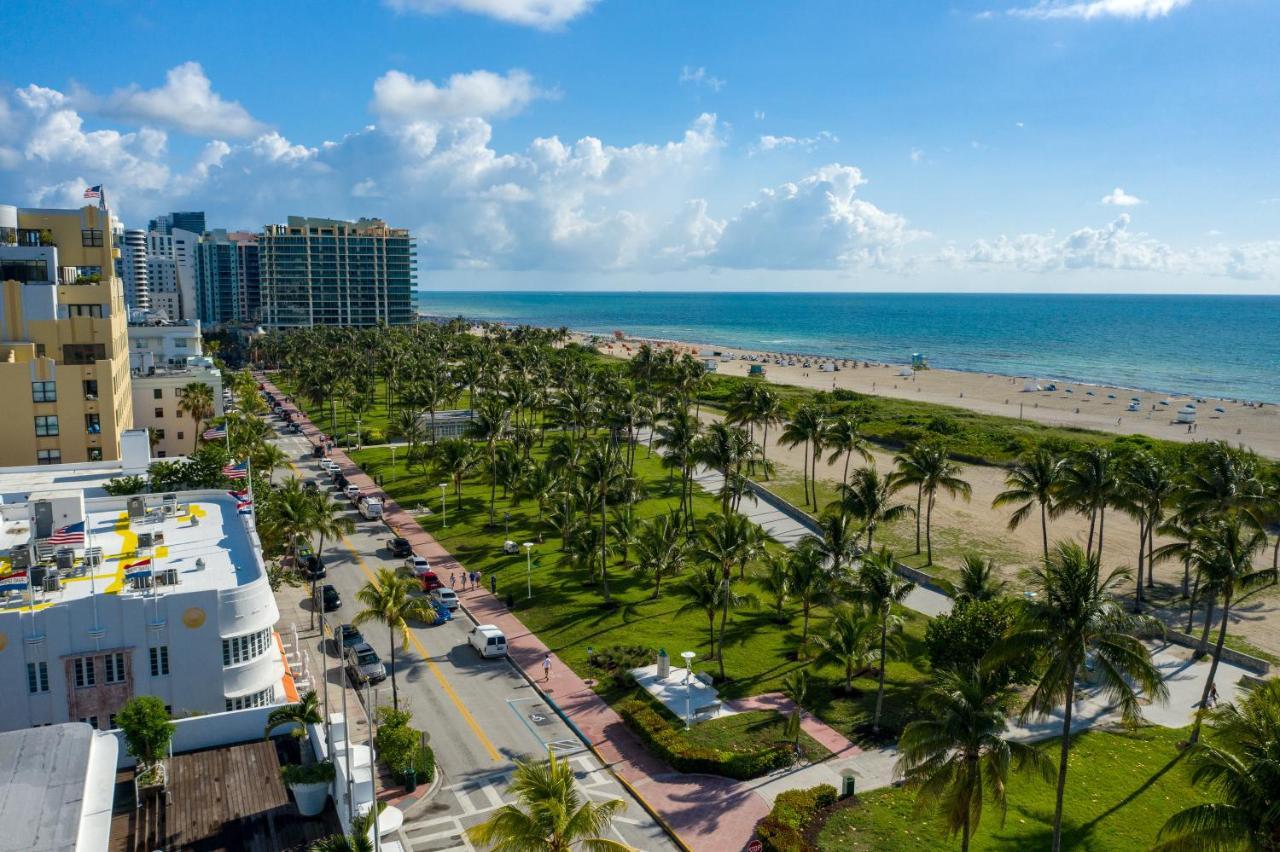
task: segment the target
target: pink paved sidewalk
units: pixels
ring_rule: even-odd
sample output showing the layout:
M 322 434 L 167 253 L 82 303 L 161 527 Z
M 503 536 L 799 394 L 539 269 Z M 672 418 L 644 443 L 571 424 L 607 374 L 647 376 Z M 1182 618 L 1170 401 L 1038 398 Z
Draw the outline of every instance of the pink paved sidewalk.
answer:
M 852 757 L 863 752 L 860 748 L 834 729 L 812 715 L 807 710 L 801 714 L 801 728 L 805 733 L 824 746 L 837 758 Z M 725 705 L 739 712 L 753 710 L 774 710 L 780 713 L 789 714 L 794 710 L 795 704 L 781 693 L 774 692 L 755 696 L 724 701 Z
M 720 852 L 745 848 L 758 822 L 769 812 L 769 803 L 748 784 L 716 776 L 679 774 L 649 753 L 610 706 L 599 697 L 496 597 L 483 588 L 458 593 L 462 604 L 479 622 L 497 624 L 508 639 L 508 655 L 541 692 L 565 714 L 603 761 L 641 797 L 694 852 Z M 385 523 L 432 563 L 437 574 L 466 568 L 419 525 L 415 516 L 390 499 L 343 451 L 334 449 L 328 456 L 340 465 L 346 479 L 364 492 L 383 497 Z M 289 402 L 284 404 L 313 446 L 319 445 L 323 433 Z M 254 374 L 265 390 L 280 398 L 285 395 L 260 373 Z M 542 661 L 551 652 L 553 662 L 550 679 L 543 682 Z M 824 734 L 803 721 L 802 727 L 818 740 Z M 769 695 L 744 701 L 762 701 L 761 710 L 774 698 Z M 840 736 L 828 728 L 829 735 Z

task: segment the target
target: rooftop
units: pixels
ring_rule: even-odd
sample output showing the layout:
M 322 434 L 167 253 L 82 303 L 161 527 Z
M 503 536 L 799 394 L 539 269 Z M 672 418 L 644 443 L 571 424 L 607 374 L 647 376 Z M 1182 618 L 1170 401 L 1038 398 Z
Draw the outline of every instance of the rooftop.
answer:
M 126 497 L 97 498 L 84 501 L 88 518 L 85 546 L 101 548 L 104 562 L 91 573 L 80 560 L 84 547 L 77 548 L 76 568 L 61 572 L 59 590 L 46 592 L 36 589 L 37 606 L 55 606 L 99 594 L 143 595 L 151 592 L 135 591 L 125 579 L 127 566 L 150 555 L 152 569 L 157 574 L 170 568 L 177 572 L 177 586 L 158 585 L 156 593 L 233 589 L 256 580 L 265 573 L 252 516 L 238 514 L 235 499 L 223 491 L 199 491 L 178 493 L 173 515 L 165 514 L 162 495 L 146 495 L 147 517 L 130 522 Z M 22 507 L 7 505 L 4 510 L 4 525 L 0 532 L 0 553 L 31 540 L 31 524 Z M 9 592 L 7 602 L 0 602 L 0 613 L 21 610 L 28 605 L 25 592 Z M 140 547 L 138 534 L 153 534 L 153 548 Z M 0 557 L 0 568 L 8 571 L 9 559 Z
M 0 822 L 5 828 L 0 834 L 1 852 L 55 852 L 96 848 L 90 837 L 105 835 L 103 830 L 110 811 L 111 794 L 110 781 L 114 775 L 118 745 L 114 736 L 96 733 L 88 724 L 73 723 L 16 730 L 0 734 Z

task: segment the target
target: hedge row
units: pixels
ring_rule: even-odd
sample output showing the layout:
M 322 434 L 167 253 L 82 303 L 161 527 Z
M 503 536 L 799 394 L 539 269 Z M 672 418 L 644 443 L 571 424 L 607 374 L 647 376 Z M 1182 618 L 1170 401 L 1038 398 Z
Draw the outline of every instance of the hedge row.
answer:
M 837 791 L 833 786 L 824 784 L 812 788 L 786 791 L 779 794 L 771 811 L 757 826 L 756 833 L 767 852 L 812 852 L 815 848 L 804 836 L 804 831 L 813 823 L 819 812 L 833 805 L 837 799 Z
M 719 775 L 739 780 L 753 779 L 790 765 L 795 760 L 791 748 L 783 744 L 748 753 L 733 753 L 687 742 L 682 732 L 672 727 L 666 719 L 643 700 L 631 698 L 618 703 L 615 708 L 627 724 L 647 745 L 658 756 L 679 772 Z

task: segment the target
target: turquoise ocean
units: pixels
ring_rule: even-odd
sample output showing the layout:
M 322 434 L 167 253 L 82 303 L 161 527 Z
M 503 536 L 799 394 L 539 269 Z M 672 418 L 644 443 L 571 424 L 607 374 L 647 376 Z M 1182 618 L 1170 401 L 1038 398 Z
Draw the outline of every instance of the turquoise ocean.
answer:
M 932 367 L 1114 385 L 1152 391 L 1280 403 L 1280 297 L 1087 295 L 742 293 L 419 291 L 418 312 L 435 317 L 462 317 L 608 334 L 617 329 L 629 335 L 765 350 L 902 363 L 921 352 Z

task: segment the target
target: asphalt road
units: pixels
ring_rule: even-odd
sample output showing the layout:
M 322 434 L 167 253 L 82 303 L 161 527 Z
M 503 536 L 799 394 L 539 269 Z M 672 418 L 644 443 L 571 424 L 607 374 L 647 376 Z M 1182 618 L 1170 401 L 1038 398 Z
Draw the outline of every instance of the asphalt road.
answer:
M 408 649 L 396 648 L 396 670 L 401 708 L 412 710 L 416 726 L 428 731 L 442 776 L 441 785 L 429 802 L 416 806 L 401 832 L 401 839 L 412 852 L 471 849 L 462 832 L 509 800 L 507 785 L 515 760 L 544 757 L 551 748 L 571 762 L 583 795 L 593 800 L 622 799 L 627 808 L 612 826 L 612 838 L 643 850 L 673 850 L 677 848 L 661 828 L 506 659 L 481 659 L 466 642 L 473 623 L 459 608 L 451 622 L 439 626 L 413 628 Z M 354 596 L 379 567 L 400 564 L 385 547 L 391 531 L 380 521 L 367 521 L 323 480 L 328 491 L 346 506 L 357 528 L 353 534 L 325 547 L 326 581 L 336 587 L 342 599 L 342 607 L 326 616 L 331 627 L 350 621 L 360 607 Z M 292 468 L 277 473 L 277 478 L 297 475 L 314 481 L 323 474 L 310 456 L 310 445 L 304 438 L 283 433 L 279 419 L 271 418 L 278 444 L 292 460 Z M 390 635 L 384 627 L 370 623 L 362 632 L 390 668 Z M 314 653 L 329 664 L 330 701 L 337 705 L 341 678 L 337 659 L 316 647 Z M 392 699 L 390 679 L 374 687 L 374 703 L 387 705 Z

